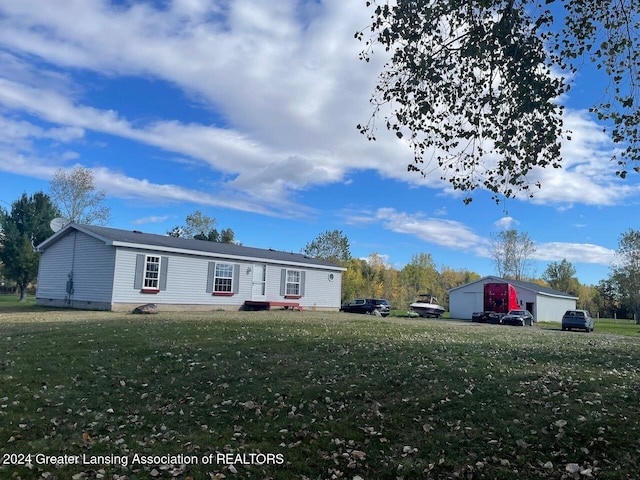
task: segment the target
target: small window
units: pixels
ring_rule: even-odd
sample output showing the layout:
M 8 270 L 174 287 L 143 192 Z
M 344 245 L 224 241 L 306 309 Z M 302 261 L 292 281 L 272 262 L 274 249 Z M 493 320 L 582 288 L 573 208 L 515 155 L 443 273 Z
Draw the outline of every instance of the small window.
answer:
M 281 270 L 280 285 L 280 296 L 287 298 L 294 298 L 298 299 L 304 297 L 305 293 L 305 271 L 282 268 Z
M 218 263 L 215 264 L 214 283 L 214 293 L 232 293 L 233 277 L 233 273 L 234 269 L 232 264 Z
M 209 262 L 208 267 L 206 281 L 206 292 L 214 295 L 225 296 L 231 296 L 237 294 L 239 290 L 239 264 L 230 264 L 222 262 Z
M 145 264 L 144 279 L 143 288 L 147 290 L 159 290 L 160 268 L 160 256 L 146 256 Z
M 139 290 L 143 293 L 158 293 L 167 289 L 168 256 L 147 255 L 141 253 L 136 255 L 134 281 L 133 288 Z
M 300 287 L 301 283 L 301 272 L 298 270 L 287 270 L 286 279 L 286 289 L 285 294 L 288 296 L 299 296 L 301 291 Z

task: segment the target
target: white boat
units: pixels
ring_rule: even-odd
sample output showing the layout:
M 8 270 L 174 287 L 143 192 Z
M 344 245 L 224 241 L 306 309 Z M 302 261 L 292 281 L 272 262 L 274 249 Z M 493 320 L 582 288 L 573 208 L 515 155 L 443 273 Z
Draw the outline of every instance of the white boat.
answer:
M 415 312 L 421 317 L 425 317 L 438 318 L 446 309 L 439 304 L 437 298 L 433 296 L 425 294 L 421 294 L 418 298 L 414 303 L 410 304 L 410 308 Z

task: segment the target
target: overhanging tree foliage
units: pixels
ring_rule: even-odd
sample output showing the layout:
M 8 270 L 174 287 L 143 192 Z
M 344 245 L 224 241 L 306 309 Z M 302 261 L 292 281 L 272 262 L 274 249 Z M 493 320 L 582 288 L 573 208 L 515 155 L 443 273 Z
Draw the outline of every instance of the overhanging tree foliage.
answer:
M 618 174 L 626 177 L 629 162 L 636 164 L 640 157 L 638 91 L 640 84 L 640 57 L 639 53 L 640 3 L 635 0 L 548 0 L 544 3 L 532 0 L 451 0 L 447 1 L 401 0 L 391 3 L 385 0 L 370 0 L 365 3 L 374 8 L 369 29 L 355 33 L 357 38 L 366 42 L 360 58 L 369 61 L 375 48 L 381 47 L 393 55 L 385 66 L 371 99 L 374 110 L 369 122 L 357 128 L 370 139 L 375 139 L 376 121 L 382 116 L 386 128 L 407 141 L 414 151 L 414 161 L 407 168 L 426 175 L 436 170 L 456 189 L 467 192 L 465 203 L 470 202 L 472 190 L 483 187 L 494 193 L 494 198 L 511 197 L 523 192 L 533 195 L 527 175 L 535 167 L 561 167 L 560 142 L 564 134 L 562 110 L 557 98 L 571 89 L 571 75 L 585 62 L 592 62 L 608 75 L 610 82 L 599 103 L 592 108 L 621 149 Z
M 25 194 L 18 200 L 13 202 L 11 212 L 0 210 L 0 224 L 3 234 L 3 243 L 0 249 L 0 261 L 4 264 L 3 271 L 7 278 L 16 282 L 19 290 L 21 302 L 26 298 L 28 285 L 37 279 L 39 260 L 39 255 L 34 248 L 52 234 L 49 224 L 52 219 L 60 215 L 58 209 L 54 206 L 49 197 L 40 191 L 29 197 Z

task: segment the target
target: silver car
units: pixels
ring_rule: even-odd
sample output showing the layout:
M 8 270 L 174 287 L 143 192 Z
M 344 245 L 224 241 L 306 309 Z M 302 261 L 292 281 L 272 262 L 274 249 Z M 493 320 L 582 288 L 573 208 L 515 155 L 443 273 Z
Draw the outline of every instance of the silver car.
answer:
M 562 331 L 576 329 L 584 330 L 591 333 L 594 329 L 594 320 L 587 310 L 568 310 L 564 315 L 562 319 Z

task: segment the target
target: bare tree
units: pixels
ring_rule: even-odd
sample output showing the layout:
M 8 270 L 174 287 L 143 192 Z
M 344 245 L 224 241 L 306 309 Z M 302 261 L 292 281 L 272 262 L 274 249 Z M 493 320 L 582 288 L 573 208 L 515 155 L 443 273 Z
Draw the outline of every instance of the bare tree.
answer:
M 535 245 L 526 232 L 518 233 L 516 229 L 511 229 L 491 234 L 490 243 L 491 257 L 495 265 L 498 276 L 518 280 L 524 280 L 530 276 L 531 264 L 531 257 L 535 253 L 536 249 Z
M 79 165 L 68 171 L 58 168 L 50 183 L 50 197 L 57 206 L 64 218 L 69 221 L 81 224 L 95 224 L 104 225 L 108 222 L 110 215 L 110 209 L 104 205 L 105 197 L 105 191 L 95 191 L 94 178 L 92 170 Z

